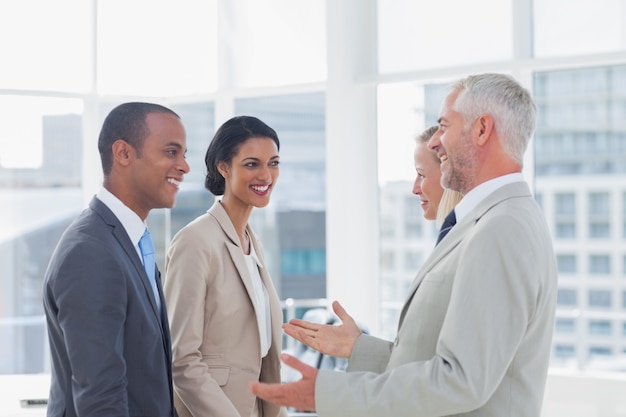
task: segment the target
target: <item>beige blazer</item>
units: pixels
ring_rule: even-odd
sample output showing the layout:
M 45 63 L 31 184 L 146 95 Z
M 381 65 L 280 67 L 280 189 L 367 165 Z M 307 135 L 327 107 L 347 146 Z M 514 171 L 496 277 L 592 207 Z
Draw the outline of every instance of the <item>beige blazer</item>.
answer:
M 396 340 L 392 343 L 366 335 L 358 338 L 346 374 L 320 371 L 316 383 L 316 404 L 318 417 L 431 416 L 535 417 L 540 415 L 550 353 L 557 292 L 557 274 L 551 239 L 544 218 L 526 183 L 520 182 L 503 186 L 490 195 L 457 224 L 431 254 L 416 276 L 402 311 Z
M 256 398 L 248 389 L 249 381 L 280 382 L 280 353 L 282 345 L 282 309 L 272 281 L 265 267 L 262 248 L 251 228 L 246 227 L 260 262 L 259 267 L 260 275 L 269 295 L 271 315 L 272 343 L 268 354 L 262 360 L 260 352 L 260 338 L 256 315 L 257 308 L 252 279 L 249 273 L 236 231 L 220 202 L 216 202 L 208 211 L 191 222 L 178 232 L 172 241 L 166 257 L 164 291 L 170 323 L 173 354 L 173 378 L 176 408 L 180 417 L 190 416 L 203 417 L 247 417 L 251 415 Z M 286 416 L 286 411 L 270 403 L 259 402 L 260 415 L 265 417 Z

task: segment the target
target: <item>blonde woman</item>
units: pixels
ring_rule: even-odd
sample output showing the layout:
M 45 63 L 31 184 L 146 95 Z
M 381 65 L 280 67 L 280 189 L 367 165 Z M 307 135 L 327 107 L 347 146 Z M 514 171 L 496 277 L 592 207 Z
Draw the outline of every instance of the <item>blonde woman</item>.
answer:
M 441 176 L 440 161 L 434 151 L 428 147 L 428 142 L 438 129 L 436 125 L 428 128 L 421 133 L 416 139 L 416 144 L 414 152 L 414 160 L 416 172 L 416 177 L 413 187 L 413 194 L 419 196 L 425 219 L 437 221 L 437 229 L 441 226 L 445 217 L 456 205 L 461 200 L 462 196 L 459 192 L 443 188 L 440 182 Z

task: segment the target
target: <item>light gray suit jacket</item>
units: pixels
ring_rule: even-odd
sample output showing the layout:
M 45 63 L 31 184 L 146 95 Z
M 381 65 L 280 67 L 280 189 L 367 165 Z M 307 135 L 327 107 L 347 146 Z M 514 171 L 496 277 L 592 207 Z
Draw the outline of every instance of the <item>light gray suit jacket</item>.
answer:
M 536 417 L 540 415 L 550 353 L 557 291 L 557 274 L 551 239 L 544 218 L 526 183 L 520 182 L 506 185 L 492 193 L 457 224 L 433 251 L 415 278 L 401 314 L 397 337 L 393 344 L 364 334 L 356 341 L 347 374 L 320 371 L 316 385 L 316 406 L 319 417 L 431 416 Z
M 248 381 L 280 382 L 280 364 L 279 355 L 282 345 L 282 312 L 279 299 L 264 263 L 263 249 L 249 225 L 247 230 L 260 262 L 259 267 L 260 276 L 267 290 L 270 302 L 272 339 L 270 349 L 265 358 L 261 358 L 259 330 L 256 315 L 257 307 L 252 280 L 242 251 L 237 233 L 221 203 L 216 202 L 207 213 L 195 219 L 178 232 L 172 241 L 166 260 L 166 275 L 164 287 L 171 327 L 173 355 L 173 372 L 176 408 L 180 416 L 210 416 L 229 417 L 250 416 L 256 398 L 248 389 Z M 286 410 L 266 402 L 260 402 L 260 415 L 267 417 L 286 416 Z

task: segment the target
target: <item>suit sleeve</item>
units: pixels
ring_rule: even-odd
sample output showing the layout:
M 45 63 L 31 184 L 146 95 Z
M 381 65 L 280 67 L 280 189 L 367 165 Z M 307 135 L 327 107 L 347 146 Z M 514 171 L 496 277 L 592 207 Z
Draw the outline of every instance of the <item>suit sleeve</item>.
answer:
M 392 349 L 392 343 L 369 335 L 362 334 L 357 340 L 354 347 L 349 361 L 347 370 L 348 372 L 363 371 L 382 373 L 386 369 Z
M 458 267 L 454 273 L 454 283 L 448 308 L 437 342 L 435 355 L 430 360 L 409 362 L 379 374 L 371 372 L 350 372 L 345 374 L 321 371 L 316 382 L 316 406 L 319 417 L 338 417 L 346 415 L 345 411 L 350 410 L 352 414 L 366 417 L 383 415 L 404 416 L 432 416 L 451 415 L 474 410 L 484 404 L 498 387 L 505 373 L 511 364 L 517 349 L 533 316 L 541 290 L 539 280 L 542 264 L 536 248 L 543 249 L 543 243 L 538 244 L 523 222 L 510 216 L 497 216 L 474 230 L 473 235 L 462 245 Z
M 126 306 L 128 298 L 125 271 L 107 246 L 92 239 L 71 247 L 61 259 L 54 283 L 49 290 L 53 292 L 58 312 L 59 325 L 64 337 L 72 373 L 72 388 L 77 415 L 106 415 L 129 416 L 127 392 L 126 365 L 124 354 L 124 325 L 126 318 Z
M 209 252 L 209 246 L 193 228 L 184 228 L 173 238 L 166 260 L 166 275 L 164 283 L 164 293 L 167 305 L 172 342 L 173 356 L 172 368 L 173 372 L 174 388 L 179 397 L 192 414 L 197 416 L 212 415 L 227 417 L 239 417 L 237 410 L 211 375 L 207 366 L 202 359 L 201 347 L 204 333 L 204 317 L 208 281 L 211 274 L 211 256 Z

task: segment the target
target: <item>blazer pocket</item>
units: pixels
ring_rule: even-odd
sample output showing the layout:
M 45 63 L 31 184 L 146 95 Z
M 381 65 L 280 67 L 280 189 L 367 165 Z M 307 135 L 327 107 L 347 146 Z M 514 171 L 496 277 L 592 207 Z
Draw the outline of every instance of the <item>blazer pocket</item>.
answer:
M 230 367 L 226 367 L 210 366 L 208 369 L 211 376 L 220 386 L 225 386 L 228 382 L 230 374 Z

